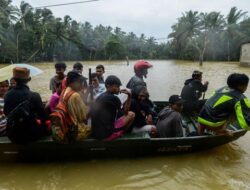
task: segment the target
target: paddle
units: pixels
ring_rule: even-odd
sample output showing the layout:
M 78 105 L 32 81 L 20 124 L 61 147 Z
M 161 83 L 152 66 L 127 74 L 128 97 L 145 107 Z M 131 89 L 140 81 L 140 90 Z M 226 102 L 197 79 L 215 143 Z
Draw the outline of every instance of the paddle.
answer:
M 205 97 L 206 92 L 203 93 L 203 98 L 202 98 L 204 101 Z
M 94 99 L 93 90 L 92 82 L 91 77 L 91 68 L 89 68 L 89 88 L 90 86 L 89 90 L 90 88 L 89 94 L 90 92 L 90 100 L 92 103 Z

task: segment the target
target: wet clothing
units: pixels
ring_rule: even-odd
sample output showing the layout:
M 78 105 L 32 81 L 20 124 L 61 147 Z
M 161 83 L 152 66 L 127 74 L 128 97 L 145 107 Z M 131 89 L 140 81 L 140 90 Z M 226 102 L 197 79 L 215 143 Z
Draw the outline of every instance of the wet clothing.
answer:
M 185 81 L 183 89 L 182 88 L 181 96 L 184 101 L 183 106 L 183 112 L 187 114 L 191 114 L 191 113 L 195 112 L 199 113 L 206 101 L 207 100 L 198 100 L 201 98 L 202 94 L 202 93 L 207 91 L 208 85 L 203 85 L 201 82 L 201 81 L 193 79 L 189 79 Z
M 29 104 L 30 108 L 30 118 L 29 122 L 24 123 L 20 123 L 20 126 L 15 126 L 15 130 L 10 129 L 9 125 L 8 127 L 7 125 L 7 134 L 11 141 L 18 143 L 25 143 L 33 141 L 38 139 L 43 136 L 47 134 L 46 120 L 47 118 L 41 98 L 39 94 L 35 92 L 30 91 L 29 87 L 25 84 L 20 84 L 9 91 L 5 96 L 4 112 L 7 117 L 16 107 L 22 103 L 27 100 L 31 103 Z M 37 120 L 39 120 L 41 124 L 37 124 Z
M 211 127 L 220 127 L 227 124 L 229 119 L 232 115 L 233 116 L 235 117 L 237 122 L 241 128 L 246 129 L 249 127 L 250 123 L 250 103 L 248 99 L 240 92 L 236 90 L 232 89 L 228 87 L 224 87 L 219 89 L 215 92 L 211 98 L 209 98 L 201 111 L 198 118 L 198 121 L 201 125 Z
M 56 91 L 56 84 L 61 82 L 62 83 L 65 77 L 63 79 L 59 79 L 57 75 L 55 76 L 50 79 L 50 86 L 49 84 L 50 89 L 52 92 L 53 95 Z
M 123 128 L 115 129 L 115 123 L 123 114 L 121 108 L 121 103 L 118 97 L 113 94 L 109 92 L 105 92 L 99 96 L 93 106 L 91 111 L 92 121 L 92 134 L 94 138 L 101 139 L 105 139 L 109 137 L 112 133 L 117 132 L 121 130 L 123 130 Z
M 141 78 L 136 75 L 132 77 L 129 81 L 126 86 L 127 88 L 132 89 L 136 87 L 137 86 L 145 86 L 146 87 L 147 86 L 143 79 L 144 78 Z
M 5 136 L 6 134 L 7 119 L 6 116 L 5 116 L 3 111 L 4 107 L 4 99 L 2 98 L 0 98 L 0 136 Z
M 173 137 L 183 137 L 183 129 L 182 125 L 181 114 L 180 113 L 173 110 L 169 107 L 166 107 L 159 113 L 158 117 L 158 121 L 156 125 L 157 129 L 158 135 L 160 138 Z

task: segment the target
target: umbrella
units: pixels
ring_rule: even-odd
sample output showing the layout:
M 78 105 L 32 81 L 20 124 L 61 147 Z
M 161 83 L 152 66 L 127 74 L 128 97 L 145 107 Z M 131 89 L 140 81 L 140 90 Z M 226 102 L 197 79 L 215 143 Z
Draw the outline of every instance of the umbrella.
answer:
M 40 74 L 44 72 L 40 69 L 36 67 L 32 66 L 28 64 L 22 63 L 18 63 L 16 64 L 12 64 L 10 65 L 0 69 L 0 81 L 10 80 L 8 79 L 12 78 L 13 74 L 13 68 L 17 67 L 21 67 L 26 68 L 30 70 L 30 74 L 31 76 L 35 76 Z

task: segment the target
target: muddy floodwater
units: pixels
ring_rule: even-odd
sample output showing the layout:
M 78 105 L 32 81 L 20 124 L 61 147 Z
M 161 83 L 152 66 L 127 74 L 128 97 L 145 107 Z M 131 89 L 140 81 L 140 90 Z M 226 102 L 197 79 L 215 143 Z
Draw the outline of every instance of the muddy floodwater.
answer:
M 88 160 L 73 162 L 32 163 L 0 162 L 0 189 L 31 190 L 71 190 L 80 190 L 84 189 L 88 190 L 119 189 L 177 189 L 184 190 L 189 189 L 196 190 L 200 189 L 250 190 L 250 134 L 246 134 L 245 136 L 234 142 L 211 150 L 198 153 L 174 156 L 120 159 L 94 160 Z M 206 97 L 209 97 L 213 90 L 225 85 L 227 76 L 233 72 L 238 72 L 245 73 L 250 77 L 250 68 L 240 67 L 238 63 L 210 62 L 205 62 L 203 67 L 199 67 L 198 63 L 191 62 L 171 61 L 151 61 L 153 68 L 149 70 L 148 78 L 146 80 L 152 100 L 167 100 L 170 95 L 175 94 L 180 94 L 185 79 L 190 78 L 192 71 L 197 69 L 203 71 L 203 81 L 209 81 L 209 88 Z M 104 64 L 106 69 L 105 77 L 111 74 L 118 75 L 125 86 L 129 79 L 133 74 L 133 60 L 128 67 L 126 61 L 116 61 L 112 62 L 84 62 L 84 75 L 88 77 L 88 68 L 94 69 L 97 64 Z M 48 99 L 51 93 L 48 89 L 49 85 L 49 80 L 54 74 L 54 65 L 50 63 L 35 64 L 45 72 L 31 80 L 30 86 L 33 90 L 39 92 L 44 100 Z M 73 63 L 69 61 L 67 70 L 71 70 Z M 250 98 L 250 88 L 245 94 Z

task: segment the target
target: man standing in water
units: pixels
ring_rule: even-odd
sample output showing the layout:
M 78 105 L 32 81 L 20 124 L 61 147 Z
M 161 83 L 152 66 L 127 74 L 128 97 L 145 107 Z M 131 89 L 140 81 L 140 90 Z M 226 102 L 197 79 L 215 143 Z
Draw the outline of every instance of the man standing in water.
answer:
M 135 62 L 134 69 L 135 75 L 131 78 L 126 86 L 127 88 L 132 89 L 135 87 L 140 85 L 141 86 L 145 86 L 145 87 L 147 86 L 145 82 L 144 81 L 143 77 L 147 78 L 148 70 L 148 69 L 152 67 L 152 66 L 149 62 L 142 60 Z
M 207 100 L 200 100 L 201 96 L 202 98 L 202 93 L 207 91 L 208 85 L 209 84 L 207 80 L 203 85 L 202 82 L 202 72 L 195 70 L 192 75 L 192 78 L 185 81 L 185 85 L 182 90 L 181 95 L 182 99 L 185 100 L 183 107 L 183 112 L 190 115 L 191 114 L 199 113 L 206 101 Z

